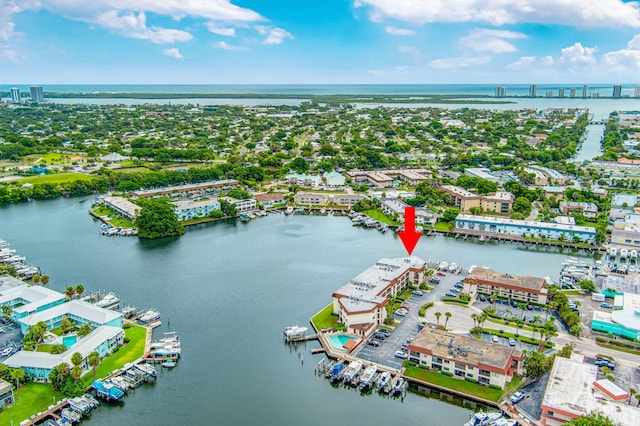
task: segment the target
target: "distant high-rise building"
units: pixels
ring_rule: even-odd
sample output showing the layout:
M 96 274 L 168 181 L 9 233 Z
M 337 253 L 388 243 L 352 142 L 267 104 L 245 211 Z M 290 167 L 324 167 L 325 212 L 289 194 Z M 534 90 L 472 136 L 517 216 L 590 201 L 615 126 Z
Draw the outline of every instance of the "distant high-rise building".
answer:
M 571 88 L 570 91 L 570 96 L 571 98 L 575 98 L 576 96 L 577 89 L 575 88 Z
M 44 100 L 43 88 L 40 86 L 30 86 L 30 90 L 31 100 L 35 102 L 43 102 Z
M 529 96 L 532 97 L 536 97 L 537 95 L 537 85 L 533 84 L 531 84 L 529 90 Z
M 506 87 L 502 86 L 496 86 L 495 91 L 495 96 L 498 97 L 505 97 L 506 95 Z
M 21 91 L 17 88 L 11 88 L 10 91 L 10 95 L 12 102 L 17 103 L 21 101 L 20 92 Z
M 636 98 L 640 98 L 640 86 L 636 86 L 635 89 L 634 97 Z
M 620 85 L 614 85 L 613 90 L 613 97 L 616 98 L 620 98 L 621 96 L 622 90 L 622 86 Z
M 546 97 L 553 97 L 553 92 L 552 90 L 548 90 L 546 93 Z
M 564 88 L 560 88 L 559 90 L 558 88 L 558 95 L 559 97 L 563 97 L 565 96 L 564 92 L 565 92 Z
M 588 85 L 584 84 L 586 85 L 583 85 L 582 93 L 582 97 L 584 98 L 588 97 Z

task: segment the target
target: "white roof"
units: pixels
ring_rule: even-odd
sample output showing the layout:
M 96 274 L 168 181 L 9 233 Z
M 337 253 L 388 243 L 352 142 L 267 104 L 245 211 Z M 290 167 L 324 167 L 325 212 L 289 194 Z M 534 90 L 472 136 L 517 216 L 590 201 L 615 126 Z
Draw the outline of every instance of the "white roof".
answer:
M 23 287 L 17 287 L 12 291 L 8 292 L 0 297 L 0 306 L 17 299 L 21 299 L 24 301 L 24 305 L 14 308 L 14 312 L 18 313 L 33 312 L 40 307 L 66 298 L 63 294 L 42 286 L 25 286 Z
M 623 310 L 614 310 L 611 314 L 612 321 L 625 327 L 632 330 L 640 331 L 640 295 L 629 293 L 624 293 L 624 297 L 620 296 L 614 296 L 614 307 L 615 305 L 615 298 L 620 297 L 623 301 Z
M 624 402 L 616 402 L 604 397 L 600 392 L 594 392 L 594 383 L 597 378 L 598 367 L 594 365 L 580 362 L 560 357 L 556 357 L 554 365 L 550 375 L 542 402 L 543 410 L 547 408 L 554 408 L 579 416 L 594 412 L 601 413 L 612 420 L 614 424 L 625 425 L 638 425 L 638 412 L 636 407 L 628 405 Z
M 60 363 L 65 362 L 72 366 L 71 359 L 72 355 L 77 352 L 85 358 L 106 340 L 116 337 L 120 333 L 124 333 L 120 327 L 100 326 L 90 334 L 79 340 L 62 354 L 52 354 L 44 352 L 36 352 L 21 350 L 3 362 L 7 365 L 14 368 L 20 368 L 25 367 L 51 369 Z
M 84 301 L 78 300 L 74 300 L 51 308 L 44 311 L 38 312 L 21 319 L 20 322 L 30 326 L 35 324 L 41 321 L 45 322 L 50 319 L 64 316 L 65 315 L 74 315 L 92 322 L 100 324 L 104 324 L 117 318 L 121 317 L 121 313 L 99 307 Z
M 523 227 L 533 227 L 543 229 L 562 231 L 573 231 L 591 234 L 595 235 L 596 231 L 594 228 L 574 225 L 565 225 L 557 223 L 523 220 L 518 220 L 507 218 L 484 216 L 479 216 L 460 214 L 456 217 L 456 221 L 465 221 L 477 223 L 484 222 L 484 223 L 500 225 L 509 225 Z
M 28 286 L 25 282 L 19 279 L 9 275 L 0 275 L 0 294 L 4 295 L 9 292 L 17 289 L 23 286 Z

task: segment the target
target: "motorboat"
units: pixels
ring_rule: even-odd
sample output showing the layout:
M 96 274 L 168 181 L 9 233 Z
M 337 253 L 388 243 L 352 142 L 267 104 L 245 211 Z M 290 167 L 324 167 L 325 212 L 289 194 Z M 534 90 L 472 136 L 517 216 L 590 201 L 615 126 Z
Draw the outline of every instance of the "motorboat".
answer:
M 284 331 L 284 335 L 287 341 L 291 341 L 300 340 L 304 338 L 307 330 L 307 327 L 295 326 L 288 326 L 290 327 L 286 327 Z
M 491 423 L 490 422 L 490 426 L 517 426 L 518 424 L 517 420 L 513 419 L 509 419 L 502 417 Z
M 343 363 L 339 363 L 334 365 L 331 369 L 329 373 L 329 379 L 333 382 L 338 381 L 342 376 L 342 374 L 345 368 L 345 364 Z
M 364 372 L 360 380 L 359 385 L 360 389 L 364 389 L 368 387 L 373 383 L 373 379 L 375 375 L 377 372 L 377 367 L 374 365 L 370 365 L 372 366 L 367 367 Z
M 343 376 L 343 382 L 348 383 L 352 381 L 361 372 L 362 366 L 362 361 L 358 360 L 355 360 L 348 365 L 344 371 Z
M 112 307 L 115 305 L 119 303 L 119 298 L 113 293 L 109 293 L 102 298 L 102 299 L 95 303 L 97 307 L 106 308 Z
M 447 262 L 445 261 L 443 261 L 439 263 L 438 268 L 439 270 L 444 271 L 442 270 L 447 270 L 448 266 L 449 266 Z
M 628 254 L 628 249 L 624 248 L 621 248 L 620 250 L 620 254 L 621 258 L 627 258 L 629 253 Z
M 138 317 L 138 321 L 145 323 L 160 319 L 160 315 L 158 311 L 152 310 L 148 310 L 142 314 Z
M 160 364 L 164 368 L 172 368 L 176 366 L 178 364 L 172 359 L 168 359 Z
M 387 371 L 383 371 L 378 378 L 377 382 L 377 386 L 378 390 L 382 390 L 388 386 L 391 380 L 391 374 Z
M 392 387 L 392 394 L 399 393 L 403 392 L 405 390 L 406 386 L 406 381 L 400 377 L 396 377 L 393 382 Z
M 635 250 L 631 250 L 630 253 L 630 258 L 634 260 L 636 260 L 638 257 L 638 252 Z
M 449 266 L 449 270 L 450 272 L 454 272 L 458 267 L 459 266 L 455 263 L 451 263 Z
M 616 247 L 611 247 L 609 250 L 609 255 L 611 258 L 615 258 L 617 256 L 618 252 Z
M 502 417 L 502 412 L 486 412 L 480 411 L 475 413 L 471 418 L 464 426 L 486 426 L 496 421 Z

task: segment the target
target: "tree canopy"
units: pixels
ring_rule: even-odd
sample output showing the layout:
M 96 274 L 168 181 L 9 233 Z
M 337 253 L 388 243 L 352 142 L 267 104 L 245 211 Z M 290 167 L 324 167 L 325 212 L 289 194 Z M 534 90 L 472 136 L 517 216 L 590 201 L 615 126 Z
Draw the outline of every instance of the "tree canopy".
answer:
M 183 235 L 185 233 L 184 226 L 179 222 L 171 204 L 166 199 L 150 199 L 145 200 L 138 216 L 135 221 L 138 231 L 138 237 L 145 239 L 153 239 Z
M 565 425 L 578 426 L 614 426 L 614 423 L 610 419 L 605 416 L 598 413 L 593 413 L 573 419 Z

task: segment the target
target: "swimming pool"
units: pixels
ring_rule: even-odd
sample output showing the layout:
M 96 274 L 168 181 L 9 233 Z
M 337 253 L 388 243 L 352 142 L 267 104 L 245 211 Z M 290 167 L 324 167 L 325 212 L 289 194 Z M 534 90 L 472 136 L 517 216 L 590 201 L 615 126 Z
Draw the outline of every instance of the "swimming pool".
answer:
M 344 344 L 351 340 L 356 340 L 358 339 L 354 337 L 349 335 L 343 334 L 334 334 L 329 336 L 329 340 L 332 346 L 337 349 L 341 350 L 345 350 L 343 346 L 344 346 Z
M 74 345 L 77 341 L 77 337 L 74 333 L 74 335 L 64 336 L 62 339 L 62 344 L 64 344 L 67 348 L 67 349 Z

